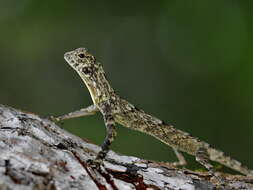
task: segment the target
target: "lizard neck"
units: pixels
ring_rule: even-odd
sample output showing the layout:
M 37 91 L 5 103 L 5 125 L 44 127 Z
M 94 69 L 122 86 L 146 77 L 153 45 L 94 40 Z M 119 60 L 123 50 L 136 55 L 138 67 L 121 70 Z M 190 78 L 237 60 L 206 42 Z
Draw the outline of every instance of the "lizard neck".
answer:
M 85 84 L 88 89 L 91 96 L 92 100 L 95 105 L 98 105 L 99 103 L 107 100 L 110 99 L 111 95 L 114 94 L 114 90 L 113 89 L 106 78 L 105 72 L 100 64 L 98 64 L 96 68 L 92 68 L 94 69 L 91 76 L 90 77 L 86 77 L 84 73 L 81 71 L 78 72 Z

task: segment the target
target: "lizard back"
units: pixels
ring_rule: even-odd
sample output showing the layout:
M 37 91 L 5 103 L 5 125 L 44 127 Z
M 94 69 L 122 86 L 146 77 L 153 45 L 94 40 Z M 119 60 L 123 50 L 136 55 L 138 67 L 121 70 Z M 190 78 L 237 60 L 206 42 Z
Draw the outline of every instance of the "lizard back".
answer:
M 167 124 L 161 120 L 144 112 L 144 111 L 137 108 L 125 100 L 120 98 L 119 98 L 117 102 L 120 102 L 118 108 L 121 107 L 115 115 L 116 122 L 128 128 L 142 132 L 150 135 L 156 138 L 162 142 L 176 149 L 194 156 L 196 156 L 198 150 L 204 147 L 207 151 L 208 159 L 217 162 L 228 167 L 232 169 L 240 172 L 246 175 L 253 175 L 253 170 L 251 170 L 247 167 L 243 165 L 238 161 L 226 155 L 221 151 L 215 148 L 211 147 L 211 145 L 194 137 L 188 133 L 175 128 L 171 125 Z
M 125 100 L 120 98 L 118 99 L 119 105 L 116 107 L 120 107 L 120 111 L 118 111 L 115 115 L 116 122 L 128 128 L 142 132 L 150 135 L 156 138 L 164 143 L 181 151 L 186 152 L 189 154 L 194 155 L 200 147 L 207 146 L 209 145 L 199 140 L 199 139 L 192 136 L 190 134 L 175 128 L 171 125 L 167 124 L 161 120 L 144 112 L 144 111 L 137 108 Z

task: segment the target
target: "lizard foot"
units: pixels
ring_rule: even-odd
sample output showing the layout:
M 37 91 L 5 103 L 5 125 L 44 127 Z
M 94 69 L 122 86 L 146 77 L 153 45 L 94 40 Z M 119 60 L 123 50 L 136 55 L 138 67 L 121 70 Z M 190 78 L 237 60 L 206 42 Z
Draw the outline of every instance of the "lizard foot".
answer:
M 45 118 L 51 121 L 56 122 L 57 122 L 61 120 L 57 117 L 53 116 L 48 116 Z
M 57 123 L 64 124 L 63 119 L 62 121 L 61 117 L 49 116 L 48 116 L 45 118 L 55 123 Z
M 99 167 L 103 165 L 103 161 L 100 159 L 94 159 L 96 160 L 89 159 L 88 161 L 87 159 L 87 163 L 91 168 L 96 169 L 100 168 Z

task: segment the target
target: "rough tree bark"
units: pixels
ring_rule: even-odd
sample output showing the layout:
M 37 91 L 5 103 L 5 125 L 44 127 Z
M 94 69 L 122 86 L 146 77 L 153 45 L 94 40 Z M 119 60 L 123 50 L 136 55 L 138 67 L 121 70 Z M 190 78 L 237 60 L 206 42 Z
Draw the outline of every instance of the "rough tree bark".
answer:
M 112 151 L 109 152 L 103 167 L 99 169 L 92 169 L 87 163 L 87 159 L 93 159 L 99 150 L 99 147 L 67 132 L 48 120 L 31 113 L 26 113 L 0 104 L 0 189 L 20 189 L 25 190 L 36 189 L 65 190 L 69 189 L 92 190 L 131 190 L 135 189 L 140 190 L 155 189 L 153 190 L 166 189 L 190 190 L 199 189 L 209 190 L 217 188 L 217 178 L 211 176 L 206 172 L 196 172 L 185 169 L 178 169 L 167 164 L 144 160 L 135 157 L 120 155 Z M 222 174 L 224 182 L 219 188 L 224 189 L 253 189 L 253 178 L 237 175 Z

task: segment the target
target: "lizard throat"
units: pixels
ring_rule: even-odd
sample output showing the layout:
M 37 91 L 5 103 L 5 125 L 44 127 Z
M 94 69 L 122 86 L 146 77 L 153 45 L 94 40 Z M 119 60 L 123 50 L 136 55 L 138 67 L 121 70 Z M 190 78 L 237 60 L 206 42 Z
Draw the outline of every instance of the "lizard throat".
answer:
M 90 94 L 93 102 L 96 106 L 97 105 L 101 102 L 106 101 L 109 99 L 110 99 L 111 95 L 114 91 L 111 87 L 106 79 L 104 74 L 101 73 L 93 77 L 92 78 L 92 79 L 85 77 L 84 77 L 82 73 L 79 73 L 79 74 L 84 82 L 89 91 Z

